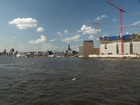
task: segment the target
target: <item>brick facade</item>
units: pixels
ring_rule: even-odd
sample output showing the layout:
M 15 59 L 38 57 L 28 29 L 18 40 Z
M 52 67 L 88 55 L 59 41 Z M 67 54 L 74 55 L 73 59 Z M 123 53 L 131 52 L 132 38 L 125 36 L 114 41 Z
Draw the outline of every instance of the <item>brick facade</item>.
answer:
M 83 44 L 83 57 L 89 57 L 89 55 L 94 53 L 94 48 L 93 41 L 91 40 L 86 40 L 88 41 L 84 41 Z

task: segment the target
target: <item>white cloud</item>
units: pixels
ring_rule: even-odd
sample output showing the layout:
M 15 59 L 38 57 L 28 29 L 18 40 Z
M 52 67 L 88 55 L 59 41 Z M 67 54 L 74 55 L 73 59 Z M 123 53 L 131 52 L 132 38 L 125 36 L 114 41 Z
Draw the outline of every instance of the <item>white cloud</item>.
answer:
M 107 16 L 105 15 L 101 15 L 101 18 L 105 18 Z
M 51 50 L 55 51 L 53 50 L 57 50 L 62 49 L 60 47 L 53 45 L 49 43 L 46 43 L 42 45 L 42 50 L 44 51 Z
M 103 37 L 106 36 L 110 36 L 109 33 L 107 33 L 103 35 Z
M 53 39 L 51 40 L 49 41 L 52 42 L 53 42 L 57 39 Z
M 79 41 L 80 37 L 80 35 L 76 35 L 70 38 L 72 39 L 70 40 L 75 41 Z
M 76 36 L 66 38 L 61 40 L 64 42 L 69 43 L 71 41 L 79 41 L 80 39 L 80 35 L 74 35 Z
M 64 34 L 68 34 L 68 30 L 64 30 Z
M 68 32 L 68 30 L 64 30 L 63 32 L 58 32 L 56 33 L 62 37 L 64 35 L 70 34 Z
M 23 51 L 27 51 L 27 48 L 29 51 L 29 45 L 26 45 L 20 42 L 18 44 L 19 49 L 18 47 L 18 50 Z
M 114 18 L 112 21 L 115 22 L 118 20 Z
M 36 31 L 38 32 L 42 32 L 45 31 L 43 27 L 38 27 Z
M 36 40 L 30 40 L 29 43 L 34 44 L 36 44 L 41 43 L 46 41 L 46 37 L 44 35 L 40 35 L 42 36 L 38 39 Z
M 99 16 L 94 20 L 98 21 L 102 19 L 108 17 L 106 15 L 102 15 L 100 16 Z
M 124 33 L 127 34 L 129 34 L 129 32 Z
M 70 47 L 72 48 L 70 49 L 74 50 L 79 51 L 79 46 L 81 45 L 74 45 Z M 83 46 L 82 44 L 81 46 Z
M 85 25 L 84 24 L 78 32 L 83 32 L 81 33 L 85 35 L 86 34 L 92 35 L 97 33 L 99 31 L 97 29 L 93 29 L 93 28 L 89 26 L 89 27 Z
M 14 20 L 7 22 L 12 25 L 16 25 L 16 27 L 18 27 L 20 29 L 25 29 L 35 27 L 37 26 L 37 20 L 32 18 L 15 18 L 17 19 L 12 19 Z
M 17 36 L 13 36 L 13 39 L 17 39 Z
M 61 40 L 64 42 L 69 43 L 71 40 L 71 38 L 69 37 Z
M 102 17 L 98 17 L 94 20 L 100 20 L 101 18 Z
M 92 36 L 91 34 L 89 37 L 90 40 L 93 40 L 94 38 L 93 34 Z
M 57 32 L 58 35 L 62 36 L 63 34 L 61 32 Z
M 136 26 L 137 24 L 137 26 L 140 25 L 140 21 L 139 21 L 132 23 L 132 26 Z

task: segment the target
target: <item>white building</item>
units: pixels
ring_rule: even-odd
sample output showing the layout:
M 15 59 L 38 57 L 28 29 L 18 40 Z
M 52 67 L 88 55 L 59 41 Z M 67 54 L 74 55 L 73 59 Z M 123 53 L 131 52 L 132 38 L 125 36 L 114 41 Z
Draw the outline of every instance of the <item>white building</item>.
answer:
M 133 53 L 135 53 L 140 54 L 140 42 L 133 42 Z
M 120 37 L 118 36 L 112 36 L 108 37 L 104 36 L 106 37 L 101 37 L 100 40 L 100 55 L 121 55 L 121 46 Z M 140 34 L 133 34 L 129 35 L 124 35 L 123 38 L 123 49 L 124 47 L 123 51 L 124 55 L 136 54 L 140 54 Z

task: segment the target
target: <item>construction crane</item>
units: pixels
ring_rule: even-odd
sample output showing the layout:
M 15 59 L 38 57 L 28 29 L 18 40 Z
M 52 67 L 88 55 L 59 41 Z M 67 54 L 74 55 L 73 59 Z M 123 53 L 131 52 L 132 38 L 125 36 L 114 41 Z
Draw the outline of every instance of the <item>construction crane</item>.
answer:
M 122 8 L 123 7 L 119 6 L 121 7 L 117 6 L 111 2 L 110 1 L 106 1 L 106 2 L 116 8 L 120 11 L 120 35 L 121 41 L 120 39 L 121 43 L 121 53 L 123 56 L 124 52 L 123 39 L 123 33 L 122 20 L 122 13 L 125 12 Z
M 100 25 L 103 24 L 110 24 L 112 23 L 107 23 L 97 22 L 93 22 L 93 24 L 98 26 L 98 43 L 99 53 L 100 55 Z

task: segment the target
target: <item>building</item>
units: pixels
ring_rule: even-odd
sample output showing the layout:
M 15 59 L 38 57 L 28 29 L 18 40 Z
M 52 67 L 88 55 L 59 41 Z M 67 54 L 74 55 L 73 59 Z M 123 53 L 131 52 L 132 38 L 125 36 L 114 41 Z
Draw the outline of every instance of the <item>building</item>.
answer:
M 94 48 L 94 53 L 93 54 L 99 55 L 99 48 Z
M 93 54 L 97 54 L 98 56 L 99 52 L 99 48 L 94 48 L 94 44 L 93 40 L 86 40 L 83 42 L 83 46 L 79 46 L 79 56 L 82 57 L 89 57 L 89 55 Z
M 6 49 L 4 49 L 3 54 L 4 55 L 6 55 L 7 54 Z
M 79 46 L 79 57 L 83 57 L 83 46 Z
M 90 54 L 93 54 L 94 51 L 93 50 L 94 46 L 93 48 L 94 44 L 93 46 L 93 40 L 85 40 L 83 43 L 83 57 L 89 57 Z
M 69 43 L 68 47 L 68 51 L 71 50 L 70 45 Z
M 121 48 L 120 35 L 116 36 L 108 36 L 100 37 L 100 55 L 121 55 Z M 123 36 L 123 54 L 125 55 L 136 54 L 140 54 L 140 34 L 136 33 L 134 34 L 128 34 Z
M 15 51 L 13 47 L 11 50 L 10 48 L 10 54 L 14 54 Z

